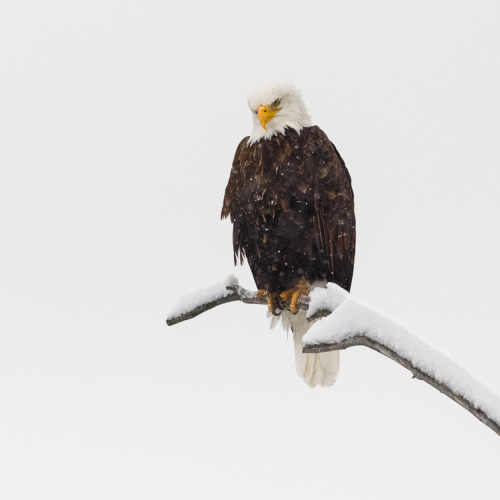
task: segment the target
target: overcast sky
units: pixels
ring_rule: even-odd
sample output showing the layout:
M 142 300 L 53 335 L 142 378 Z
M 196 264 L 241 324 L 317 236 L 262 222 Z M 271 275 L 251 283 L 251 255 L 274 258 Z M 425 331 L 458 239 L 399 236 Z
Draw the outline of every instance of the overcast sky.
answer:
M 231 223 L 219 220 L 222 200 L 235 148 L 253 126 L 245 98 L 256 87 L 274 80 L 291 79 L 300 88 L 313 119 L 332 139 L 350 169 L 355 195 L 358 237 L 352 293 L 405 324 L 500 393 L 500 257 L 500 91 L 500 3 L 493 1 L 194 1 L 2 1 L 0 12 L 0 497 L 11 500 L 262 499 L 498 499 L 500 494 L 500 438 L 463 409 L 382 355 L 359 346 L 341 353 L 341 370 L 335 387 L 311 390 L 296 376 L 292 343 L 281 330 L 270 331 L 264 307 L 230 303 L 173 328 L 165 325 L 167 311 L 180 295 L 236 272 L 246 286 L 254 288 L 248 267 L 232 269 Z

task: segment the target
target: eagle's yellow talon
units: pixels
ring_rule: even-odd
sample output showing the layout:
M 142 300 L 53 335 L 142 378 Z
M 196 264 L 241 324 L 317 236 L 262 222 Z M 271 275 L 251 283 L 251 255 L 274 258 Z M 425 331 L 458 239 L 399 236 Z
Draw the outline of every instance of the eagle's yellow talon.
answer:
M 286 303 L 289 303 L 291 300 L 295 289 L 292 288 L 281 293 L 280 296 Z
M 297 314 L 299 310 L 298 303 L 301 297 L 309 295 L 309 287 L 306 282 L 301 282 L 294 288 L 285 291 L 280 294 L 280 297 L 287 303 L 289 303 L 289 310 L 293 315 Z
M 293 315 L 297 314 L 299 310 L 297 302 L 298 302 L 299 295 L 295 296 L 295 294 L 290 304 L 290 311 Z
M 276 300 L 279 294 L 275 293 L 268 292 L 267 295 L 267 303 L 269 311 L 275 316 L 279 316 L 282 312 L 276 313 L 275 311 L 277 306 L 277 302 Z

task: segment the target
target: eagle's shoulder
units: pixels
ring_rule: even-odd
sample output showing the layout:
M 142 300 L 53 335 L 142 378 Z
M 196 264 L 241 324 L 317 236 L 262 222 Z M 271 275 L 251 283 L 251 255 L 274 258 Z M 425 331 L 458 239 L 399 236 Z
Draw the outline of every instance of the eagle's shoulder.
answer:
M 245 136 L 240 142 L 236 150 L 233 161 L 233 166 L 238 163 L 241 162 L 242 158 L 245 154 L 248 154 L 248 151 L 250 147 L 249 142 L 249 136 Z
M 221 216 L 222 220 L 227 217 L 233 212 L 239 201 L 243 181 L 242 174 L 251 162 L 251 152 L 249 146 L 249 135 L 241 140 L 236 150 L 234 157 L 228 182 L 226 187 Z
M 323 152 L 330 151 L 336 155 L 340 158 L 340 154 L 338 152 L 333 143 L 328 137 L 326 133 L 318 126 L 311 126 L 303 129 L 303 138 L 306 151 L 310 154 L 312 154 L 315 152 Z

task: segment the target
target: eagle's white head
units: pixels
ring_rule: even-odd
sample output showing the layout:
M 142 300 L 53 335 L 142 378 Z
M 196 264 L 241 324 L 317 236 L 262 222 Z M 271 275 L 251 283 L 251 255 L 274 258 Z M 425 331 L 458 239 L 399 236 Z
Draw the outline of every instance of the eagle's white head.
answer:
M 253 120 L 253 129 L 249 139 L 249 145 L 262 139 L 268 139 L 278 133 L 284 133 L 286 127 L 290 127 L 300 132 L 302 128 L 311 126 L 311 119 L 302 98 L 300 91 L 290 82 L 280 82 L 267 85 L 252 92 L 248 98 L 248 104 L 252 112 Z

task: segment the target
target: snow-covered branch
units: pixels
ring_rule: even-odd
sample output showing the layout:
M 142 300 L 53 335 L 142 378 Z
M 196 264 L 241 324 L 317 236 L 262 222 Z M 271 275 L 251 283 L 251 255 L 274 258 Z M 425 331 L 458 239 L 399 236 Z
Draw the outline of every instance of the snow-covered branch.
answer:
M 500 435 L 500 397 L 445 355 L 392 319 L 360 301 L 335 284 L 328 283 L 327 288 L 317 288 L 299 302 L 299 308 L 308 310 L 307 317 L 312 322 L 319 318 L 326 318 L 321 321 L 316 321 L 303 338 L 303 353 L 314 353 L 345 349 L 349 347 L 362 345 L 371 348 L 395 361 L 412 372 L 415 378 L 423 380 L 458 403 L 486 425 Z M 221 304 L 234 301 L 240 301 L 251 304 L 266 304 L 266 300 L 258 295 L 241 287 L 234 276 L 230 276 L 224 280 L 181 298 L 168 315 L 167 324 L 173 325 L 194 317 Z
M 351 295 L 336 285 L 329 283 L 326 289 L 316 289 L 311 292 L 311 301 L 308 314 L 313 314 L 318 309 L 329 309 L 332 313 L 322 321 L 315 323 L 302 339 L 305 353 L 315 353 L 342 349 L 359 345 L 369 347 L 395 361 L 412 372 L 415 378 L 423 380 L 458 403 L 498 434 L 500 434 L 500 397 L 455 362 L 397 322 Z
M 167 325 L 172 326 L 176 324 L 195 317 L 219 305 L 235 301 L 240 301 L 249 304 L 266 305 L 266 298 L 258 296 L 257 292 L 248 290 L 240 286 L 236 277 L 231 275 L 226 278 L 209 286 L 182 296 L 169 313 L 167 319 Z M 304 297 L 299 300 L 298 305 L 300 309 L 308 309 L 310 300 L 309 297 Z M 318 311 L 311 320 L 330 314 L 330 310 L 326 311 Z

